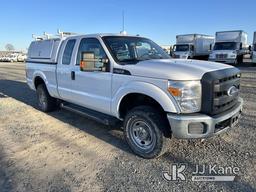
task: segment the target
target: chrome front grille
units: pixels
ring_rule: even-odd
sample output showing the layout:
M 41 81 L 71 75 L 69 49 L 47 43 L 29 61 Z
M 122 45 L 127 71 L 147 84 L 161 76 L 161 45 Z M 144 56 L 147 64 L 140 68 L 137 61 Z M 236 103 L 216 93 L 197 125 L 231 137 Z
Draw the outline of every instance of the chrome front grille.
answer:
M 228 54 L 216 54 L 216 59 L 226 59 L 228 56 Z

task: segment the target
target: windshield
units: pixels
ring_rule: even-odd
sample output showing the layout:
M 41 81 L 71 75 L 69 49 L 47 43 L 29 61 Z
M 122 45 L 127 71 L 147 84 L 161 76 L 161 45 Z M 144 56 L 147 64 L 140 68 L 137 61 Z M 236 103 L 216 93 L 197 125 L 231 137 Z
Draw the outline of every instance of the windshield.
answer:
M 173 50 L 178 52 L 181 51 L 182 52 L 189 51 L 189 45 L 183 44 L 185 45 L 175 45 Z
M 109 50 L 111 54 L 118 63 L 136 63 L 140 61 L 148 60 L 153 59 L 169 59 L 170 57 L 162 48 L 152 41 L 148 39 L 139 37 L 133 37 L 113 36 L 109 36 L 107 37 L 103 37 L 103 39 Z
M 234 42 L 218 42 L 220 43 L 215 43 L 214 48 L 214 50 L 236 50 L 238 46 L 238 44 Z

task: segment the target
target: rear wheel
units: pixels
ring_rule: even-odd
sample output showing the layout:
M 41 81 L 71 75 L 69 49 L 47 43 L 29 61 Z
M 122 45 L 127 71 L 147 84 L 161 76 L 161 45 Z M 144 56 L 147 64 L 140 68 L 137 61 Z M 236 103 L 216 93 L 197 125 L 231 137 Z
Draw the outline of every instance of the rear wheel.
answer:
M 55 110 L 57 106 L 57 100 L 49 95 L 49 94 L 45 85 L 43 84 L 41 84 L 37 86 L 37 90 L 36 90 L 38 101 L 38 105 L 41 111 L 42 110 L 44 112 L 49 112 Z
M 160 156 L 166 152 L 167 148 L 167 143 L 169 139 L 164 136 L 163 130 L 167 128 L 165 119 L 160 115 L 158 111 L 153 108 L 149 106 L 139 106 L 129 111 L 125 118 L 124 125 L 124 131 L 127 142 L 134 153 L 142 157 L 147 159 L 154 158 Z

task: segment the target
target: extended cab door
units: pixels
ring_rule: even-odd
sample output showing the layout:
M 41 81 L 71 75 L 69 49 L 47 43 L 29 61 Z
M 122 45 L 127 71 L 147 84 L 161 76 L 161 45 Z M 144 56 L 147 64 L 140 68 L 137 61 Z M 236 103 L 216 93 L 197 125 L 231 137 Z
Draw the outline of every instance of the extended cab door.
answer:
M 63 45 L 60 53 L 60 56 L 57 67 L 57 76 L 58 92 L 60 96 L 63 100 L 72 101 L 73 96 L 72 92 L 72 75 L 74 59 L 75 55 L 74 50 L 76 43 L 77 40 L 75 39 L 67 39 L 69 40 L 65 41 Z
M 107 56 L 101 44 L 97 38 L 83 38 L 80 42 L 77 53 L 76 57 L 76 61 L 73 68 L 74 74 L 74 80 L 72 80 L 72 101 L 77 104 L 94 110 L 108 114 L 111 114 L 110 106 L 111 100 L 111 84 L 112 74 L 110 71 L 110 63 L 107 58 Z M 97 60 L 94 66 L 90 65 L 89 62 L 85 65 L 83 71 L 80 70 L 80 62 L 82 58 L 82 54 L 86 52 L 89 53 L 93 53 L 95 60 Z M 108 62 L 103 63 L 103 60 Z

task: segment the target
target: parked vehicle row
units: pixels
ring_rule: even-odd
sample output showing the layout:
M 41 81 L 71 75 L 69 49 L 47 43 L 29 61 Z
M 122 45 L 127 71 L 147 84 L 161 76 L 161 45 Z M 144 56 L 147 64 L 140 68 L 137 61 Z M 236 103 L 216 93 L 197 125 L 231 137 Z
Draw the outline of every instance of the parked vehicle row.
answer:
M 25 61 L 27 58 L 26 54 L 24 54 L 12 53 L 14 54 L 10 54 L 5 56 L 0 57 L 0 62 L 25 62 Z
M 195 59 L 206 60 L 236 65 L 243 62 L 243 57 L 247 54 L 251 54 L 254 63 L 256 60 L 256 42 L 255 32 L 254 35 L 253 46 L 249 46 L 247 38 L 248 38 L 247 33 L 241 30 L 237 30 L 233 31 L 222 31 L 216 32 L 215 37 L 207 35 L 201 34 L 196 34 L 176 35 L 176 43 L 171 50 L 171 55 L 173 58 L 188 59 Z

